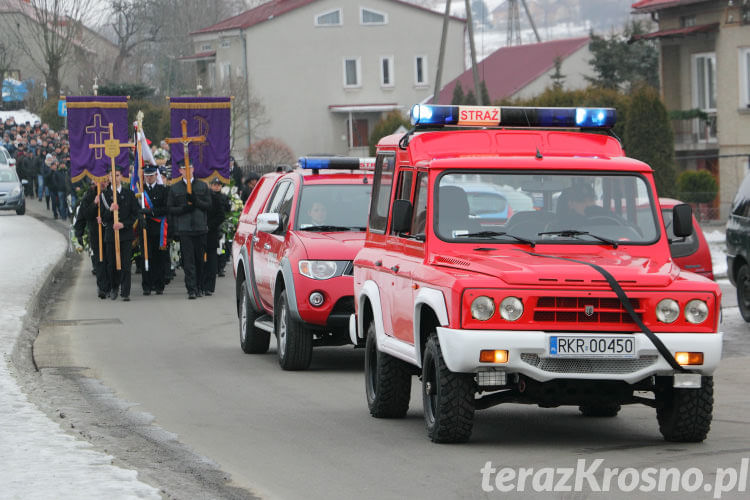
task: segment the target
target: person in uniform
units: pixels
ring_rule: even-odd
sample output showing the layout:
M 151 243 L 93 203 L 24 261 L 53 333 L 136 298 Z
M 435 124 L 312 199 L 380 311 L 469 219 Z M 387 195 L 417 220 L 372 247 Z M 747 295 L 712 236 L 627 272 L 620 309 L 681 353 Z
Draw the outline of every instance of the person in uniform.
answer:
M 142 284 L 143 294 L 147 296 L 153 291 L 158 295 L 162 295 L 165 284 L 165 275 L 164 266 L 167 265 L 166 241 L 167 221 L 166 223 L 168 189 L 162 184 L 157 184 L 157 166 L 148 166 L 143 169 L 144 177 L 143 194 L 145 201 L 141 210 L 143 217 L 143 225 L 146 229 L 148 257 L 148 270 L 142 271 Z
M 96 202 L 97 198 L 97 182 L 103 192 L 109 185 L 109 176 L 91 184 L 81 200 L 74 228 L 76 236 L 83 247 L 82 237 L 85 230 L 88 230 L 88 236 L 89 246 L 92 252 L 92 268 L 96 277 L 98 293 L 98 297 L 102 299 L 106 298 L 111 289 L 109 281 L 109 276 L 105 265 L 106 259 L 99 260 L 99 222 L 97 221 L 99 204 Z
M 188 299 L 194 299 L 203 295 L 201 288 L 202 284 L 204 257 L 208 227 L 207 222 L 207 211 L 211 202 L 208 185 L 201 180 L 185 178 L 186 172 L 183 162 L 180 162 L 179 169 L 182 179 L 170 187 L 167 205 L 169 212 L 173 217 L 173 222 L 176 234 L 179 239 L 186 287 L 188 294 Z M 187 192 L 187 182 L 191 183 L 192 193 Z
M 139 211 L 138 204 L 134 193 L 122 186 L 121 177 L 121 168 L 116 166 L 116 200 L 113 196 L 113 186 L 108 186 L 96 203 L 102 203 L 101 220 L 105 227 L 104 239 L 105 247 L 105 260 L 111 287 L 110 292 L 110 298 L 115 301 L 119 292 L 124 301 L 130 301 L 132 243 L 134 239 L 133 226 L 136 222 Z M 119 231 L 121 271 L 116 270 L 116 255 L 114 231 Z M 114 210 L 119 210 L 117 224 L 114 223 Z
M 209 296 L 213 294 L 215 290 L 215 286 L 218 269 L 218 259 L 219 243 L 221 236 L 221 225 L 225 219 L 226 214 L 229 210 L 229 201 L 226 195 L 221 192 L 223 185 L 221 180 L 217 177 L 211 181 L 211 204 L 207 213 L 207 222 L 208 228 L 206 244 L 206 262 L 202 288 L 205 295 Z

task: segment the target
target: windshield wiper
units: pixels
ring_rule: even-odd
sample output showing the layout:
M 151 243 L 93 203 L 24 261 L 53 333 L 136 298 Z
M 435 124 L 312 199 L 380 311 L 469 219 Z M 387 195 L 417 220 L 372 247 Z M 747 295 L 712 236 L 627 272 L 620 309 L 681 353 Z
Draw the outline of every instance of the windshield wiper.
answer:
M 479 232 L 469 233 L 467 234 L 457 235 L 457 237 L 466 237 L 487 238 L 491 238 L 505 236 L 511 237 L 517 241 L 531 246 L 532 248 L 535 247 L 535 242 L 506 232 L 488 231 L 481 231 Z
M 347 226 L 323 225 L 315 225 L 313 226 L 303 227 L 299 230 L 314 231 L 345 231 L 358 230 L 361 228 L 355 228 Z
M 618 248 L 619 243 L 613 240 L 593 234 L 587 231 L 574 230 L 570 229 L 565 229 L 567 230 L 551 231 L 536 233 L 540 236 L 547 235 L 551 235 L 565 237 L 571 237 L 577 239 L 579 239 L 576 237 L 585 235 L 590 236 L 602 242 L 610 245 L 614 248 Z

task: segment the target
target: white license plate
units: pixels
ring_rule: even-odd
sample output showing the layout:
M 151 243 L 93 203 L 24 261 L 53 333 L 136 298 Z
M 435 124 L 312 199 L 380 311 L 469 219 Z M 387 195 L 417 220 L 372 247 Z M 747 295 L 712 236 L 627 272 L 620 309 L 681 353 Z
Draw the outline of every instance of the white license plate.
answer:
M 596 336 L 553 335 L 549 337 L 549 357 L 592 357 L 615 358 L 630 358 L 635 357 L 635 339 L 631 336 Z

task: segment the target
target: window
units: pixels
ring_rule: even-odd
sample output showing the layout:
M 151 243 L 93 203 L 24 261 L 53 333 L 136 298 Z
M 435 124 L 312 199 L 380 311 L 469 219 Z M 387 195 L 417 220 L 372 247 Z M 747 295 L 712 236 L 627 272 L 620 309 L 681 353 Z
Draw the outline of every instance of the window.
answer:
M 427 67 L 426 56 L 421 55 L 415 57 L 415 84 L 421 86 L 428 85 L 427 78 Z
M 387 24 L 388 20 L 386 14 L 369 9 L 365 8 L 360 8 L 360 20 L 361 24 L 366 25 L 380 25 Z
M 695 15 L 691 15 L 693 16 L 684 16 L 680 17 L 681 27 L 691 27 L 696 25 L 696 19 Z
M 373 182 L 373 190 L 370 211 L 369 227 L 371 232 L 384 233 L 387 225 L 388 215 L 390 203 L 391 190 L 395 165 L 395 156 L 392 152 L 387 154 L 381 154 L 377 157 Z
M 202 44 L 201 47 L 200 51 L 203 52 L 209 51 L 212 50 L 212 45 L 209 43 L 205 43 L 207 44 Z
M 221 65 L 222 78 L 223 80 L 227 80 L 232 77 L 231 76 L 231 63 L 225 62 Z
M 381 76 L 381 86 L 386 87 L 390 87 L 394 86 L 394 74 L 393 69 L 394 65 L 393 60 L 393 56 L 385 56 L 381 58 L 380 70 Z
M 314 22 L 316 26 L 338 26 L 342 25 L 342 16 L 341 9 L 336 9 L 331 11 L 325 12 L 320 14 L 315 17 L 315 22 Z
M 418 173 L 416 193 L 414 204 L 413 219 L 411 233 L 413 235 L 424 234 L 426 229 L 427 196 L 428 180 L 427 173 L 423 172 Z
M 715 69 L 716 65 L 714 53 L 693 54 L 693 62 L 692 66 L 693 74 L 693 94 L 695 107 L 707 111 L 714 111 L 716 108 L 716 80 Z
M 404 170 L 399 174 L 398 184 L 396 192 L 396 199 L 403 200 L 411 201 L 411 193 L 412 183 L 414 172 L 408 170 Z M 393 230 L 393 225 L 391 229 L 391 234 L 396 234 Z
M 231 46 L 231 40 L 229 39 L 222 39 L 220 44 L 221 48 L 230 48 Z
M 344 87 L 361 87 L 361 77 L 360 58 L 348 58 L 344 60 Z
M 750 108 L 750 47 L 745 48 L 741 48 L 739 52 L 740 94 L 740 106 L 743 108 Z

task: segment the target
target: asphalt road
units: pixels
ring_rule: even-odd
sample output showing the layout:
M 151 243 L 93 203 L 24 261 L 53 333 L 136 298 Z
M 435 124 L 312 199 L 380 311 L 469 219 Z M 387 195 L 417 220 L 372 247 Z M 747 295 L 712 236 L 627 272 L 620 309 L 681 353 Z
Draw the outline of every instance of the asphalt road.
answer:
M 34 361 L 51 382 L 58 377 L 77 378 L 76 390 L 89 394 L 68 394 L 61 383 L 46 392 L 65 411 L 73 429 L 140 471 L 141 477 L 157 486 L 167 472 L 191 476 L 197 463 L 213 467 L 234 486 L 264 498 L 300 499 L 403 498 L 455 499 L 500 497 L 492 475 L 484 490 L 482 469 L 488 461 L 494 467 L 576 467 L 577 461 L 603 459 L 602 467 L 676 467 L 683 471 L 697 466 L 709 487 L 714 489 L 717 468 L 740 468 L 742 459 L 750 456 L 750 394 L 750 328 L 738 315 L 732 285 L 722 284 L 726 295 L 722 327 L 726 334 L 725 359 L 716 375 L 714 422 L 708 440 L 700 444 L 665 443 L 659 433 L 654 409 L 629 405 L 614 419 L 582 418 L 575 407 L 550 409 L 508 404 L 477 412 L 471 442 L 459 445 L 435 445 L 425 437 L 418 378 L 413 378 L 412 403 L 406 418 L 398 420 L 371 419 L 364 399 L 363 352 L 349 347 L 316 349 L 309 372 L 284 372 L 278 368 L 274 346 L 266 355 L 246 355 L 240 350 L 234 300 L 234 281 L 230 274 L 218 280 L 216 295 L 188 302 L 180 273 L 162 296 L 140 296 L 140 276 L 133 274 L 132 302 L 98 300 L 89 263 L 83 259 L 60 279 L 61 288 L 42 322 L 34 348 Z M 529 481 L 523 494 L 530 498 L 590 498 L 592 492 L 533 492 Z M 685 494 L 623 493 L 613 487 L 607 498 L 682 498 Z M 242 497 L 240 490 L 210 490 L 220 480 L 193 498 Z M 167 451 L 179 445 L 197 457 L 191 461 L 176 461 Z M 94 401 L 110 399 L 110 413 L 101 416 Z M 721 498 L 746 498 L 747 493 L 734 490 Z M 701 486 L 699 497 L 714 495 Z M 130 421 L 126 426 L 114 425 L 114 419 Z M 179 497 L 166 486 L 165 497 Z M 136 433 L 145 438 L 140 443 L 131 439 Z

